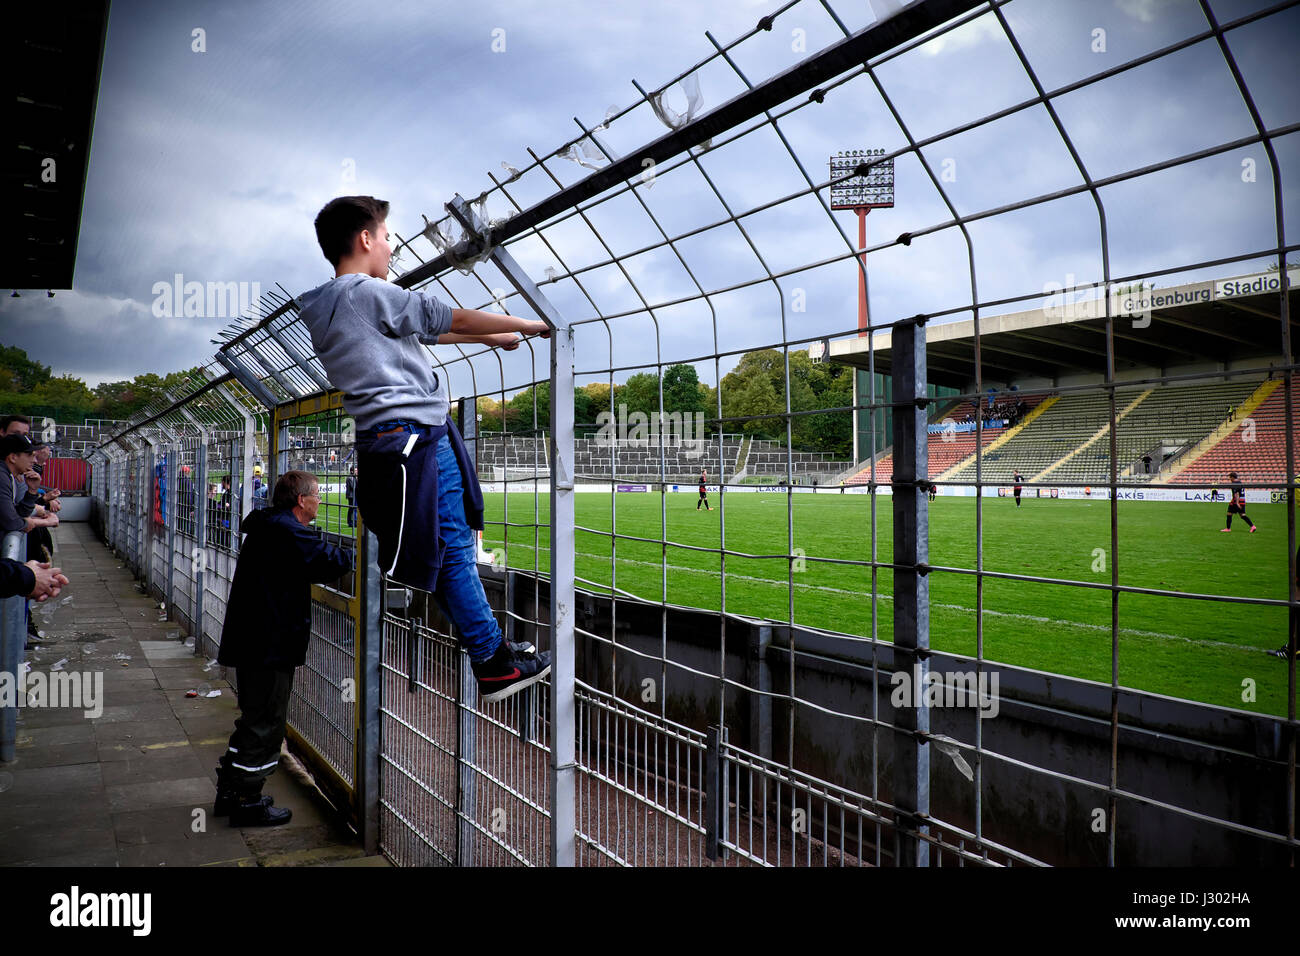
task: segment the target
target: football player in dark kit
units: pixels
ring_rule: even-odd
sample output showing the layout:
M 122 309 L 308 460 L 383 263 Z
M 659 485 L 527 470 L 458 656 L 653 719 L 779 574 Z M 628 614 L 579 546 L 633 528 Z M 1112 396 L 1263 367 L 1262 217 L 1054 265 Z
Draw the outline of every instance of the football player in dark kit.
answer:
M 711 511 L 708 502 L 706 485 L 707 479 L 707 474 L 706 470 L 702 470 L 700 478 L 699 489 L 699 499 L 697 502 L 697 512 L 702 503 L 707 511 Z
M 1023 477 L 1017 470 L 1013 472 L 1014 476 L 1014 495 L 1017 509 L 1021 506 L 1021 498 Z
M 1230 532 L 1233 515 L 1237 514 L 1250 525 L 1250 533 L 1254 533 L 1257 529 L 1256 524 L 1246 515 L 1246 501 L 1243 484 L 1238 480 L 1238 473 L 1232 472 L 1229 476 L 1231 480 L 1229 505 L 1227 511 L 1225 528 L 1221 529 L 1221 532 Z

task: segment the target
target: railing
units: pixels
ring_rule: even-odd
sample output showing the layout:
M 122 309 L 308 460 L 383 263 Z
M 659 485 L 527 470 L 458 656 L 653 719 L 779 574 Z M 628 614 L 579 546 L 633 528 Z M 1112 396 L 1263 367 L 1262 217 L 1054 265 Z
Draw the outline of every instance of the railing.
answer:
M 0 599 L 0 678 L 7 686 L 6 699 L 0 702 L 0 761 L 12 761 L 15 755 L 18 704 L 17 687 L 22 668 L 26 638 L 26 599 L 22 595 Z M 11 532 L 4 535 L 0 555 L 4 559 L 26 562 L 26 534 L 22 532 Z

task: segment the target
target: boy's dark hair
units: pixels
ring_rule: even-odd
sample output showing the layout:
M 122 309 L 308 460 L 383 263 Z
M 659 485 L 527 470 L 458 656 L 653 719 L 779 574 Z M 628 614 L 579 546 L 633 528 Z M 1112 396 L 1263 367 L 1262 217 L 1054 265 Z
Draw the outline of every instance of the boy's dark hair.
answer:
M 300 495 L 308 495 L 312 493 L 312 488 L 317 482 L 316 477 L 308 472 L 297 470 L 291 470 L 284 473 L 278 480 L 273 492 L 272 503 L 275 508 L 291 508 L 297 504 Z
M 374 230 L 380 222 L 386 220 L 390 203 L 367 196 L 346 196 L 333 199 L 322 208 L 315 220 L 315 228 L 318 242 L 327 260 L 337 268 L 341 258 L 351 253 L 356 237 L 364 230 Z
M 21 415 L 8 415 L 0 419 L 0 433 L 7 431 L 10 425 L 15 422 L 19 422 L 28 425 L 30 428 L 31 422 L 27 416 Z

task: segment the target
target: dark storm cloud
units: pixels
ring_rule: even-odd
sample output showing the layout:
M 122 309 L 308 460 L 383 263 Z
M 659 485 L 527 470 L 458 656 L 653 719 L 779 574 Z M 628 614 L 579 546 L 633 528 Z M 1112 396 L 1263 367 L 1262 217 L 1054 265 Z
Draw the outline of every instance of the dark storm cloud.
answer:
M 95 381 L 186 367 L 211 357 L 210 338 L 226 321 L 154 316 L 155 284 L 184 280 L 309 290 L 333 274 L 317 249 L 310 223 L 325 200 L 345 192 L 374 194 L 394 203 L 389 226 L 409 237 L 455 193 L 475 197 L 505 162 L 525 166 L 529 145 L 543 154 L 578 133 L 572 115 L 597 124 L 608 107 L 633 101 L 632 77 L 653 88 L 711 52 L 704 29 L 725 41 L 752 27 L 771 3 L 665 4 L 615 8 L 576 0 L 560 5 L 391 3 L 362 18 L 348 4 L 114 4 L 104 67 L 74 293 L 0 300 L 0 336 L 56 368 Z M 1060 99 L 1058 114 L 1093 177 L 1125 171 L 1253 130 L 1216 44 L 1203 45 Z M 1271 220 L 1271 179 L 1260 148 L 1108 189 L 1114 274 L 1165 267 L 1258 246 Z M 767 340 L 843 332 L 856 324 L 856 269 L 849 260 L 686 309 L 661 309 L 658 331 L 647 316 L 619 326 L 615 365 L 712 351 L 716 314 L 722 350 Z M 987 15 L 898 59 L 879 72 L 881 83 L 913 137 L 929 136 L 1034 94 L 1032 85 L 995 17 Z M 1004 9 L 1032 67 L 1049 90 L 1204 29 L 1204 18 L 1192 0 L 1039 3 L 1019 0 Z M 936 176 L 951 159 L 954 178 L 940 182 L 960 213 L 971 213 L 1082 182 L 1051 119 L 1040 105 L 990 127 L 935 142 L 924 153 Z M 1097 207 L 1085 195 L 972 225 L 982 297 L 1037 293 L 1047 284 L 1100 272 Z M 836 212 L 839 229 L 807 197 L 745 220 L 749 240 L 728 224 L 679 244 L 707 291 L 771 271 L 843 254 L 857 235 L 854 216 Z M 717 149 L 639 191 L 671 235 L 728 215 L 699 172 L 709 173 L 733 214 L 808 185 L 770 129 Z M 959 230 L 953 229 L 871 256 L 871 314 L 879 321 L 970 302 L 967 249 Z M 861 77 L 782 121 L 782 130 L 814 183 L 825 181 L 827 156 L 838 149 L 907 144 L 871 79 Z M 1295 122 L 1297 110 L 1281 36 L 1300 14 L 1292 10 L 1228 35 L 1270 124 Z M 818 5 L 796 7 L 736 55 L 751 80 L 758 81 L 798 61 L 799 29 L 813 51 L 838 34 Z M 952 213 L 914 156 L 897 162 L 897 206 L 868 216 L 869 245 L 946 221 Z M 627 261 L 628 275 L 651 304 L 697 291 L 670 250 Z M 657 240 L 657 230 L 632 197 L 591 217 L 611 247 L 622 253 Z M 547 231 L 567 265 L 599 261 L 609 255 L 589 228 L 575 220 Z M 639 296 L 616 266 L 582 276 L 597 307 L 608 310 L 639 307 Z M 664 128 L 644 107 L 604 133 L 613 149 L 632 149 Z M 700 73 L 707 109 L 744 88 L 730 67 L 717 62 Z M 562 264 L 537 241 L 518 244 L 515 255 L 535 277 Z M 503 356 L 509 380 L 542 377 L 546 362 L 520 353 Z M 1288 211 L 1296 207 L 1297 148 L 1279 142 Z M 586 296 L 570 280 L 547 288 L 576 316 L 592 314 Z M 536 171 L 510 186 L 525 207 L 555 189 Z M 447 284 L 465 306 L 491 300 L 477 280 L 454 276 Z M 1250 0 L 1214 4 L 1223 20 L 1251 10 Z M 551 170 L 568 184 L 587 171 L 558 159 Z M 1243 158 L 1255 158 L 1259 175 L 1252 185 L 1239 175 Z M 849 28 L 861 26 L 866 13 L 840 2 Z M 190 51 L 195 28 L 206 30 L 207 53 Z M 491 268 L 479 267 L 490 289 L 506 284 Z M 495 195 L 491 215 L 509 214 L 509 202 Z M 1093 49 L 1098 28 L 1105 30 L 1106 50 Z M 684 110 L 685 96 L 674 89 L 669 103 Z M 497 29 L 507 50 L 490 50 Z

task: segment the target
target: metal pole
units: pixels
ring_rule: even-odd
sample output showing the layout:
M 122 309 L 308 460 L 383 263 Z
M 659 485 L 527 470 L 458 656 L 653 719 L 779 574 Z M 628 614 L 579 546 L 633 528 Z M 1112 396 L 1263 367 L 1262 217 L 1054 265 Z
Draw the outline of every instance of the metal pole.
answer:
M 167 570 L 166 575 L 166 600 L 169 619 L 177 620 L 174 608 L 175 598 L 176 533 L 179 505 L 179 490 L 177 486 L 179 471 L 179 458 L 181 454 L 181 444 L 175 441 L 169 448 L 166 457 L 166 476 L 167 498 L 162 512 L 166 531 Z
M 723 813 L 721 801 L 721 782 L 720 777 L 721 767 L 720 752 L 721 728 L 717 726 L 709 726 L 707 733 L 707 746 L 705 756 L 704 779 L 705 803 L 705 855 L 708 859 L 717 861 L 720 857 L 720 825 Z
M 477 682 L 466 654 L 454 646 L 450 651 L 456 663 L 459 681 L 457 707 L 457 853 L 456 866 L 471 867 L 476 865 L 475 849 L 477 836 L 473 823 L 476 818 L 477 806 L 476 774 L 474 769 L 477 753 L 476 720 L 473 708 L 478 698 Z
M 894 401 L 913 403 L 893 408 L 894 469 L 893 490 L 894 542 L 894 631 L 895 661 L 898 671 L 906 674 L 911 699 L 896 709 L 895 762 L 895 801 L 903 824 L 923 835 L 928 833 L 930 758 L 926 737 L 930 729 L 930 714 L 924 698 L 929 652 L 928 530 L 928 498 L 920 483 L 928 482 L 925 316 L 896 322 L 892 334 Z M 929 866 L 929 844 L 915 835 L 903 834 L 899 844 L 898 866 Z
M 143 577 L 147 594 L 154 583 L 154 539 L 156 535 L 152 518 L 153 486 L 157 461 L 157 441 L 147 435 L 143 435 L 146 445 L 144 453 L 144 463 L 142 483 L 146 490 L 143 499 L 143 509 L 142 529 L 148 529 L 148 545 L 146 549 L 143 534 L 141 544 Z
M 202 557 L 192 564 L 194 571 L 194 622 L 192 630 L 195 641 L 196 652 L 203 647 L 203 631 L 204 579 L 206 567 L 207 525 L 207 442 L 199 446 L 195 471 L 195 549 Z M 191 555 L 193 560 L 198 555 Z
M 550 680 L 551 765 L 550 770 L 551 798 L 551 866 L 574 866 L 576 861 L 576 806 L 575 601 L 574 404 L 574 358 L 572 329 L 507 250 L 499 246 L 491 252 L 491 259 L 528 305 L 551 327 L 550 414 L 551 425 L 548 445 L 550 456 L 551 638 L 552 668 Z M 482 223 L 459 195 L 446 206 L 470 234 L 482 233 Z
M 20 683 L 26 635 L 25 630 L 25 596 L 19 595 L 0 601 L 0 681 L 13 681 L 13 701 L 0 708 L 0 761 L 11 761 L 15 759 L 18 701 L 17 689 Z M 19 530 L 3 536 L 2 557 L 22 562 L 26 560 L 27 535 Z
M 228 391 L 224 385 L 219 385 L 216 390 L 231 406 L 243 414 L 244 422 L 244 431 L 242 461 L 242 479 L 236 491 L 240 502 L 237 516 L 232 513 L 231 520 L 232 546 L 237 550 L 238 544 L 238 524 L 252 509 L 252 474 L 256 445 L 255 435 L 256 423 L 253 414 Z
M 380 617 L 382 582 L 377 563 L 372 556 L 377 553 L 377 540 L 372 532 L 367 531 L 361 536 L 355 556 L 356 570 L 360 580 L 361 630 L 357 640 L 359 681 L 357 733 L 356 784 L 357 813 L 364 850 L 370 856 L 379 850 L 379 788 L 380 784 L 381 662 L 383 646 L 383 625 Z
M 768 662 L 768 651 L 772 642 L 772 625 L 753 625 L 749 630 L 748 686 L 754 690 L 750 695 L 750 739 L 749 746 L 753 753 L 768 759 L 772 759 L 772 687 L 771 668 Z
M 551 842 L 553 866 L 574 866 L 576 859 L 575 768 L 575 577 L 574 426 L 574 361 L 572 329 L 566 326 L 551 332 L 551 484 L 550 497 L 552 688 L 550 699 L 552 735 L 552 789 Z

